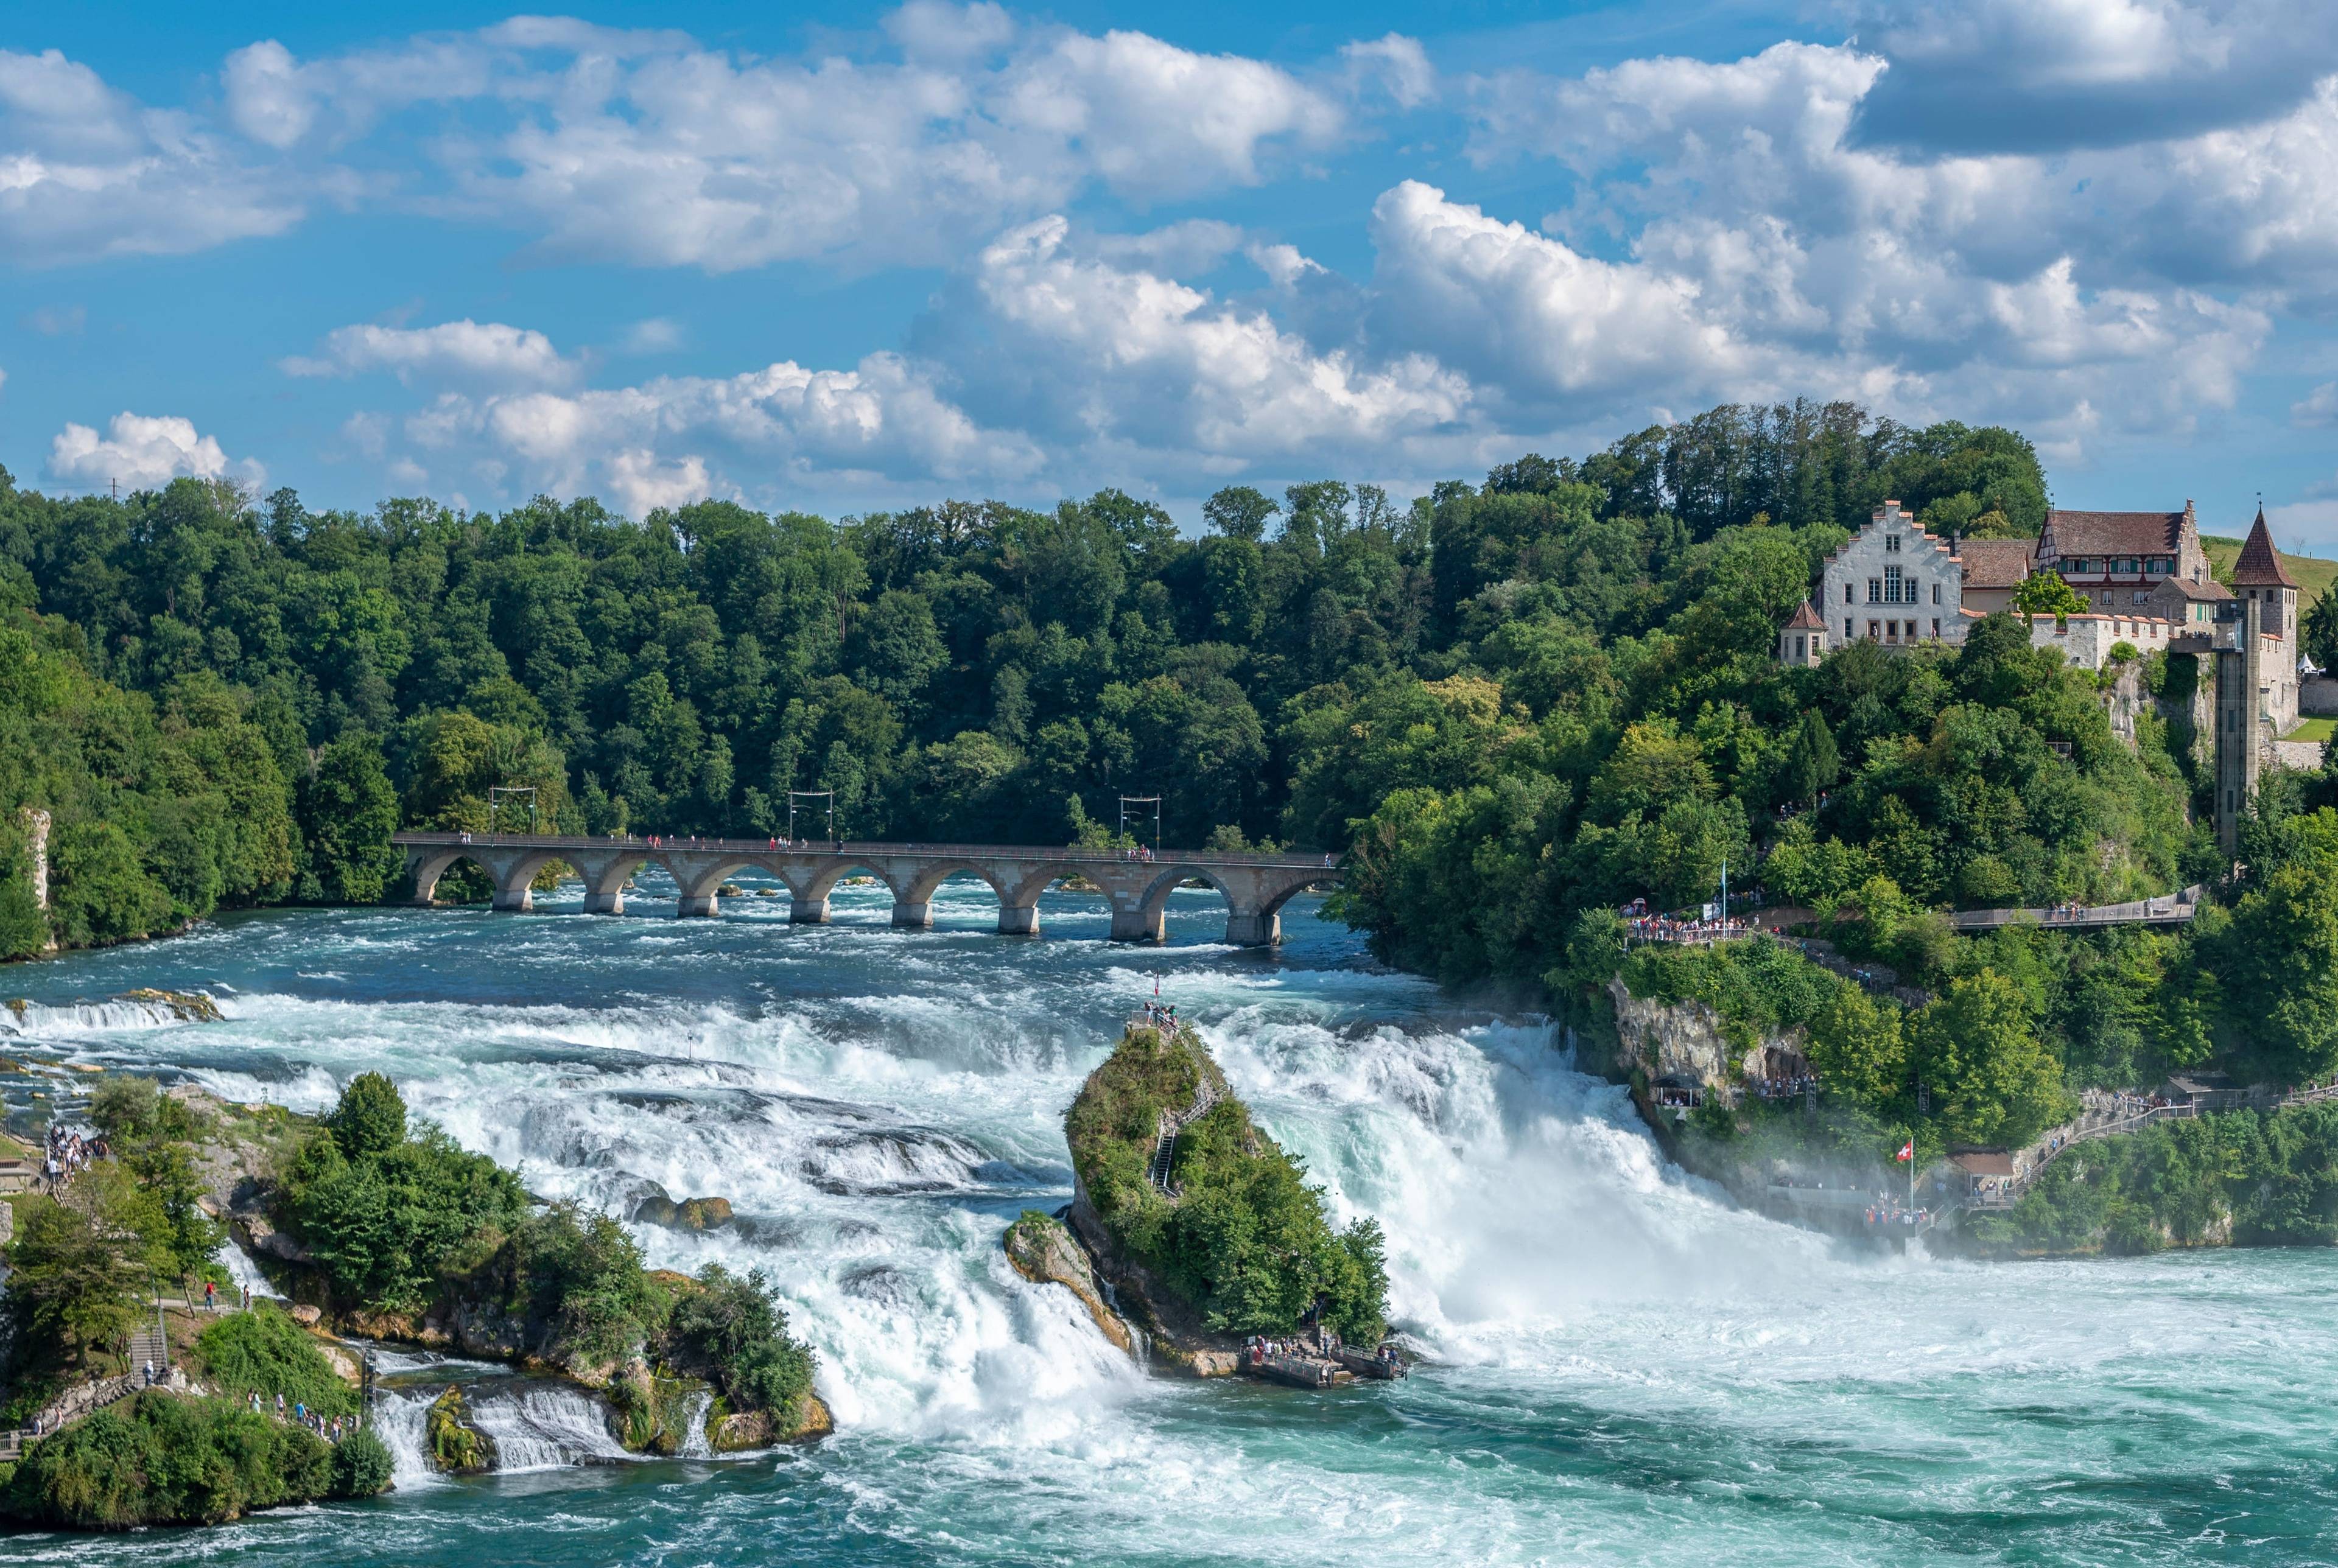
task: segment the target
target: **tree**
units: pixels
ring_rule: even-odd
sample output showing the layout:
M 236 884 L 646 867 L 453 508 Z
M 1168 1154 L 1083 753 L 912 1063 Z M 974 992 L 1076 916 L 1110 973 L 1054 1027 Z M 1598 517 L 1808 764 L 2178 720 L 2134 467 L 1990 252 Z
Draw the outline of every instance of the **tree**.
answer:
M 353 730 L 323 750 L 312 776 L 302 779 L 298 790 L 302 833 L 308 845 L 315 897 L 330 901 L 364 904 L 377 902 L 401 867 L 402 857 L 390 839 L 399 825 L 399 803 L 374 738 Z
M 2055 619 L 2058 632 L 2067 632 L 2069 615 L 2087 612 L 2091 607 L 2088 600 L 2071 587 L 2057 572 L 2035 572 L 2024 579 L 2015 591 L 2013 607 L 2022 614 L 2026 624 L 2033 627 L 2036 617 L 2050 613 Z
M 1778 790 L 1783 799 L 1793 802 L 1810 802 L 1835 782 L 1840 771 L 1840 760 L 1834 740 L 1822 716 L 1814 710 L 1805 710 L 1794 738 L 1781 763 Z
M 2234 906 L 2230 930 L 2215 944 L 2229 1018 L 2264 1073 L 2276 1083 L 2295 1083 L 2338 1067 L 2338 812 L 2323 807 L 2290 836 L 2299 845 L 2289 863 L 2274 866 Z
M 2023 1144 L 2059 1119 L 2068 1103 L 2058 1066 L 2038 1038 L 2030 1012 L 2017 986 L 1990 968 L 1950 981 L 1945 994 L 1917 1014 L 1913 1024 L 1917 1073 L 1929 1089 L 1935 1117 L 1950 1142 L 2012 1147 Z
M 7 1249 L 10 1274 L 5 1300 L 12 1329 L 11 1348 L 19 1365 L 53 1356 L 73 1362 L 82 1361 L 92 1348 L 112 1345 L 124 1336 L 139 1317 L 149 1277 L 133 1241 L 88 1211 L 36 1196 L 17 1204 L 16 1235 Z
M 1282 511 L 1280 505 L 1252 486 L 1242 485 L 1223 488 L 1203 502 L 1203 516 L 1210 529 L 1225 537 L 1254 544 L 1262 539 L 1268 519 Z
M 355 1161 L 386 1153 L 406 1142 L 408 1110 L 395 1084 L 383 1074 L 366 1072 L 354 1078 L 343 1092 L 327 1123 L 345 1158 Z

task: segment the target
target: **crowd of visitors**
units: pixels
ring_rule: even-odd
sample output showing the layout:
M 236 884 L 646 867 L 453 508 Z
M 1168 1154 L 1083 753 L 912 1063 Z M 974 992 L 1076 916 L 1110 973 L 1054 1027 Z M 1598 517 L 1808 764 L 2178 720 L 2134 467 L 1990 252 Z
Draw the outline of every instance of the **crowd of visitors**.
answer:
M 1815 1073 L 1806 1073 L 1793 1075 L 1761 1077 L 1749 1080 L 1748 1087 L 1756 1097 L 1764 1100 L 1780 1100 L 1795 1098 L 1817 1091 L 1818 1082 Z
M 94 1161 L 106 1158 L 111 1152 L 103 1135 L 83 1133 L 60 1122 L 52 1122 L 46 1138 L 44 1176 L 52 1192 L 59 1189 Z
M 362 1427 L 362 1416 L 327 1417 L 299 1401 L 289 1402 L 280 1391 L 273 1396 L 273 1414 L 276 1419 L 305 1426 L 335 1445 Z M 267 1400 L 256 1391 L 249 1395 L 249 1405 L 252 1414 L 264 1416 L 270 1413 Z

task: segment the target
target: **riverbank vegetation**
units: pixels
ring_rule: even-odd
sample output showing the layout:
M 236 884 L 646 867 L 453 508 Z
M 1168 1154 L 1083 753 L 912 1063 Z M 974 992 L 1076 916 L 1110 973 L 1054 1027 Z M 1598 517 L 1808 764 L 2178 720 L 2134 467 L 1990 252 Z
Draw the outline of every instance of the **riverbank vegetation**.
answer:
M 226 1230 L 205 1210 L 231 1214 L 286 1291 L 348 1330 L 427 1343 L 561 1373 L 626 1400 L 656 1375 L 701 1379 L 724 1400 L 723 1413 L 783 1439 L 811 1420 L 811 1359 L 763 1277 L 710 1267 L 697 1278 L 653 1272 L 623 1224 L 569 1202 L 535 1203 L 510 1171 L 461 1149 L 437 1128 L 411 1122 L 394 1084 L 370 1073 L 354 1079 L 323 1119 L 227 1106 L 203 1096 L 160 1093 L 152 1081 L 107 1078 L 93 1093 L 93 1114 L 117 1157 L 91 1162 L 59 1197 L 19 1195 L 5 1296 L 9 1352 L 0 1416 L 23 1421 L 72 1384 L 126 1369 L 118 1349 L 133 1324 L 152 1313 L 157 1283 L 169 1280 L 192 1300 L 205 1279 L 228 1284 L 211 1257 Z M 326 1416 L 354 1413 L 354 1396 L 304 1330 L 272 1308 L 258 1307 L 212 1323 L 182 1352 L 190 1375 L 214 1394 L 297 1399 Z
M 1382 1239 L 1377 1222 L 1366 1218 L 1334 1230 L 1321 1189 L 1307 1184 L 1304 1166 L 1258 1129 L 1191 1032 L 1134 1026 L 1084 1085 L 1066 1118 L 1066 1135 L 1086 1201 L 1121 1253 L 1165 1284 L 1213 1335 L 1290 1334 L 1313 1313 L 1351 1341 L 1374 1344 L 1384 1333 L 1387 1282 Z M 1205 1074 L 1217 1095 L 1216 1103 L 1179 1134 L 1170 1181 L 1180 1195 L 1173 1202 L 1148 1180 L 1159 1112 L 1189 1109 Z
M 2005 1256 L 2105 1252 L 2138 1255 L 2174 1246 L 2221 1245 L 2338 1245 L 2338 1105 L 2321 1102 L 2264 1112 L 2245 1110 L 2156 1122 L 2134 1133 L 2078 1144 L 2056 1159 L 2008 1212 L 1970 1215 L 1963 1225 L 1967 1240 L 1984 1254 Z
M 391 1458 L 378 1439 L 365 1432 L 332 1446 L 304 1426 L 280 1421 L 231 1400 L 184 1396 L 150 1390 L 141 1392 L 35 1443 L 0 1481 L 0 1509 L 19 1524 L 83 1530 L 115 1531 L 162 1524 L 223 1523 L 260 1509 L 330 1498 L 368 1497 L 388 1488 Z
M 653 1273 L 633 1235 L 617 1220 L 569 1201 L 535 1204 L 512 1171 L 461 1149 L 437 1128 L 410 1125 L 403 1101 L 387 1078 L 368 1073 L 351 1080 L 336 1107 L 290 1158 L 273 1215 L 311 1256 L 325 1305 L 351 1324 L 404 1339 L 452 1333 L 464 1350 L 543 1366 L 601 1387 L 661 1369 L 709 1381 L 732 1413 L 767 1413 L 782 1436 L 800 1425 L 810 1392 L 811 1352 L 790 1335 L 784 1312 L 760 1273 L 739 1278 L 712 1264 L 695 1279 Z

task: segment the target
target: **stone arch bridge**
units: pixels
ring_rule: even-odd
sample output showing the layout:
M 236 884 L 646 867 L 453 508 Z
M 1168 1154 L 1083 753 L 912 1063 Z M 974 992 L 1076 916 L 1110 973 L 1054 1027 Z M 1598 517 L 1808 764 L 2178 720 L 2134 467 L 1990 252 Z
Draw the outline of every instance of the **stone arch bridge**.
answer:
M 933 894 L 951 876 L 970 875 L 987 884 L 999 898 L 999 934 L 1037 935 L 1039 894 L 1060 879 L 1076 875 L 1102 890 L 1109 904 L 1113 941 L 1160 941 L 1171 890 L 1195 878 L 1215 888 L 1227 902 L 1229 944 L 1266 946 L 1281 941 L 1280 908 L 1309 886 L 1339 881 L 1339 857 L 1168 850 L 1135 861 L 1120 851 L 1026 847 L 849 842 L 775 846 L 770 840 L 661 839 L 407 831 L 397 835 L 418 905 L 430 905 L 439 878 L 458 861 L 468 860 L 486 872 L 494 884 L 493 908 L 515 911 L 533 909 L 532 881 L 555 860 L 573 868 L 584 882 L 586 913 L 622 914 L 625 884 L 639 867 L 654 862 L 672 877 L 680 893 L 680 916 L 718 916 L 723 882 L 740 870 L 761 871 L 787 887 L 793 923 L 827 923 L 832 889 L 856 872 L 874 877 L 891 889 L 894 926 L 929 928 Z

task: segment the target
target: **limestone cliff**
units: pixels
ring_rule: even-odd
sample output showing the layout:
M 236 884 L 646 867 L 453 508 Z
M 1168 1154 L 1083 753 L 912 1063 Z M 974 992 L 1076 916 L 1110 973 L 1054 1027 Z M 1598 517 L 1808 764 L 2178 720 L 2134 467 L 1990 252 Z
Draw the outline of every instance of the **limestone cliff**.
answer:
M 1057 1283 L 1071 1292 L 1108 1341 L 1125 1353 L 1136 1354 L 1136 1341 L 1128 1325 L 1106 1301 L 1087 1253 L 1061 1221 L 1034 1210 L 1027 1210 L 1005 1234 L 1005 1248 L 1009 1261 L 1020 1275 L 1036 1284 Z

